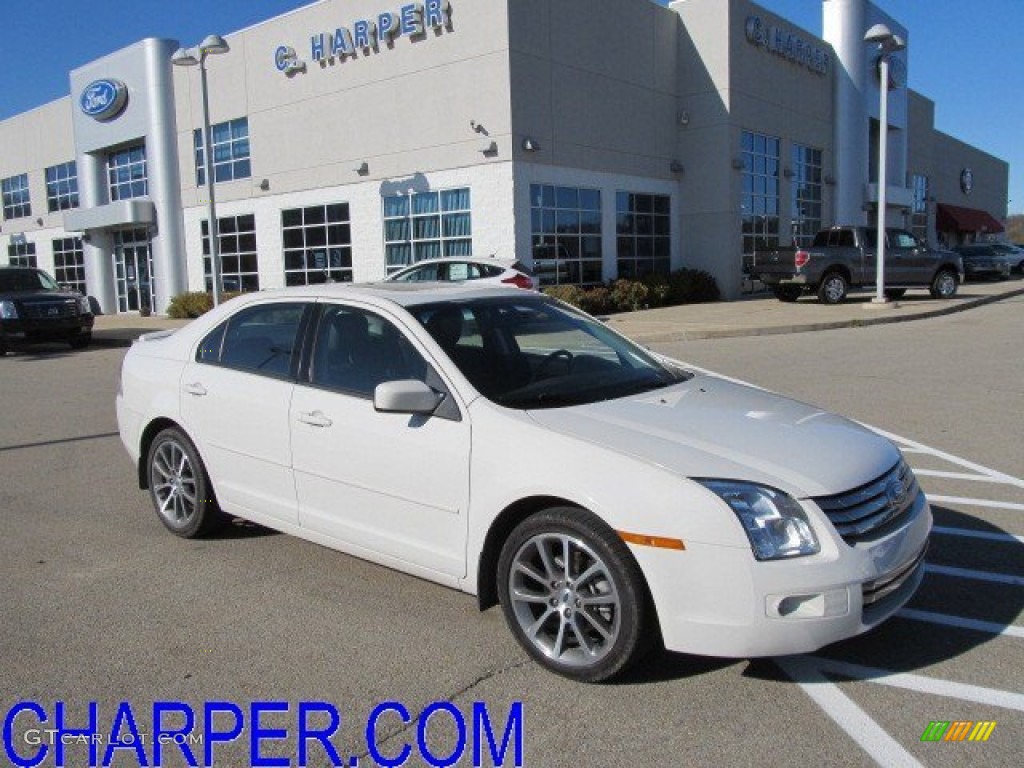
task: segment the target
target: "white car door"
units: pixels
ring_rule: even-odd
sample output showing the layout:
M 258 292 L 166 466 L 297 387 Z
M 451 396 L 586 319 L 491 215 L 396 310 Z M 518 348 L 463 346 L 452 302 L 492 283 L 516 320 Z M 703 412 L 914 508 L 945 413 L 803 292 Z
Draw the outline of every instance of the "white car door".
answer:
M 383 381 L 417 379 L 444 390 L 444 385 L 397 323 L 368 310 L 340 303 L 323 303 L 308 366 L 308 383 L 297 383 L 291 406 L 292 457 L 302 527 L 330 538 L 355 554 L 416 573 L 460 578 L 465 575 L 466 514 L 469 496 L 470 425 L 449 393 L 437 412 L 430 416 L 376 412 L 373 401 L 374 387 Z
M 239 311 L 207 336 L 183 371 L 181 382 L 181 411 L 203 458 L 222 506 L 227 512 L 270 525 L 281 522 L 296 525 L 298 521 L 297 502 L 291 465 L 289 407 L 294 388 L 295 354 L 303 313 L 314 308 L 313 302 L 264 302 Z

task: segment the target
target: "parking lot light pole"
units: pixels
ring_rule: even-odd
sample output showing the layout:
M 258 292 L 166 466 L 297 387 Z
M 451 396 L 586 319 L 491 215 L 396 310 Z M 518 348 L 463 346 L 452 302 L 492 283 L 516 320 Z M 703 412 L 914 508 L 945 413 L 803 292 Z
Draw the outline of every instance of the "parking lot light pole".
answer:
M 220 35 L 209 35 L 194 49 L 179 48 L 171 57 L 172 64 L 178 66 L 199 66 L 201 75 L 201 86 L 203 126 L 204 169 L 208 201 L 208 226 L 211 269 L 213 306 L 219 305 L 222 294 L 222 285 L 219 243 L 219 229 L 217 225 L 214 187 L 212 137 L 210 121 L 206 61 L 207 55 L 227 53 L 230 49 L 228 44 Z
M 879 124 L 878 195 L 876 246 L 876 294 L 872 303 L 884 304 L 887 300 L 884 294 L 886 196 L 887 147 L 889 71 L 889 58 L 893 53 L 905 48 L 905 42 L 885 25 L 880 23 L 871 27 L 864 36 L 865 43 L 877 43 L 879 51 L 879 87 L 880 91 Z

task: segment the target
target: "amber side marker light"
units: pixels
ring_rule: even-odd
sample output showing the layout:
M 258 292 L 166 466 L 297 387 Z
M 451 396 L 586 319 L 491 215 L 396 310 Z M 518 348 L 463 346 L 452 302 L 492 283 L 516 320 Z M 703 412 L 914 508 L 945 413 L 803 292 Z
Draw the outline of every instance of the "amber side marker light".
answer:
M 686 549 L 685 544 L 682 540 L 678 539 L 640 534 L 623 531 L 617 531 L 617 533 L 625 542 L 638 545 L 682 551 Z

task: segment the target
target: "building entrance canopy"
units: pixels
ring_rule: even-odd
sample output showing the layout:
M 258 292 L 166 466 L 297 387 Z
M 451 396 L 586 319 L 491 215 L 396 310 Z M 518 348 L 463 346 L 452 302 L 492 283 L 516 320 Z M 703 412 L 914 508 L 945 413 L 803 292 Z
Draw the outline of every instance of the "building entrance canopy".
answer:
M 998 233 L 1005 231 L 1003 225 L 989 213 L 983 210 L 942 204 L 937 204 L 937 229 L 944 232 L 953 231 L 979 233 L 977 232 Z

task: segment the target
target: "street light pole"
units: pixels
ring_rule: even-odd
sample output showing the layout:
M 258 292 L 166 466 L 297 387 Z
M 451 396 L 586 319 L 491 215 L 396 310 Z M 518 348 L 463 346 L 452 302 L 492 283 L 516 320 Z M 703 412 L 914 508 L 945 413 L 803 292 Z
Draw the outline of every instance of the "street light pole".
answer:
M 209 247 L 211 263 L 212 295 L 213 305 L 218 307 L 222 297 L 222 284 L 219 242 L 219 230 L 216 217 L 215 190 L 213 171 L 212 133 L 210 119 L 206 59 L 208 55 L 227 53 L 230 49 L 226 41 L 218 35 L 209 35 L 198 45 L 198 50 L 179 48 L 172 56 L 172 64 L 180 66 L 194 66 L 198 64 L 200 71 L 203 123 L 204 171 L 207 192 Z
M 876 294 L 872 303 L 883 304 L 888 301 L 884 295 L 885 275 L 885 243 L 887 153 L 889 61 L 891 54 L 905 48 L 905 42 L 884 24 L 876 24 L 867 31 L 864 38 L 866 42 L 877 43 L 880 51 L 879 62 L 880 97 L 879 112 L 879 142 L 877 224 L 876 241 Z

